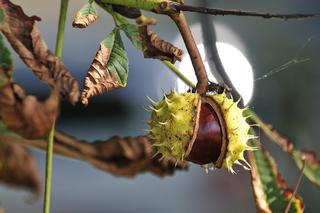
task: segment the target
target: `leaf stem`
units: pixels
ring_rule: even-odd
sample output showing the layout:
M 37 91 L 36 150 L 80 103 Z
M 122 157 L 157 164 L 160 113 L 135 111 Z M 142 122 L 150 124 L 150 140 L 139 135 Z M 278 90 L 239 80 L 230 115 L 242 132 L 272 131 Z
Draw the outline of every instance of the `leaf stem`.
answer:
M 62 53 L 64 37 L 64 33 L 66 20 L 67 16 L 67 12 L 69 0 L 61 0 L 60 9 L 59 19 L 57 35 L 56 43 L 56 47 L 55 54 L 60 58 L 62 57 Z
M 185 83 L 189 86 L 193 88 L 197 87 L 196 86 L 193 82 L 186 77 L 182 72 L 169 61 L 165 60 L 166 61 L 162 61 L 173 73 L 177 75 L 178 79 L 179 78 Z
M 50 213 L 51 190 L 52 168 L 53 145 L 54 143 L 55 121 L 54 121 L 48 137 L 47 151 L 46 156 L 46 167 L 45 188 L 45 193 L 44 204 L 43 213 Z M 64 37 L 64 33 L 66 20 L 67 16 L 67 12 L 69 0 L 61 0 L 60 9 L 58 28 L 57 34 L 56 45 L 55 53 L 57 57 L 61 58 L 62 57 L 62 53 Z
M 44 206 L 43 213 L 50 213 L 50 208 L 51 188 L 52 170 L 52 162 L 53 148 L 54 138 L 55 126 L 55 122 L 54 122 L 50 131 L 48 138 L 47 150 L 46 157 L 46 174 L 45 191 Z

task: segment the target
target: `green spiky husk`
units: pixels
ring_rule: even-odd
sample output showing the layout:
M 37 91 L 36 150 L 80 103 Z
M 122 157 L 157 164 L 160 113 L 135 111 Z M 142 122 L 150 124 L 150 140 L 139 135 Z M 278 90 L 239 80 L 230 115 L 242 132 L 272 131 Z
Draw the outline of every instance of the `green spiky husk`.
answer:
M 250 167 L 249 163 L 245 160 L 244 155 L 244 151 L 249 150 L 253 150 L 255 149 L 247 144 L 248 140 L 254 138 L 255 136 L 249 134 L 250 126 L 247 122 L 245 117 L 243 117 L 243 112 L 247 109 L 240 109 L 238 106 L 238 102 L 236 102 L 231 98 L 227 97 L 226 93 L 221 93 L 223 94 L 219 94 L 207 95 L 214 99 L 219 105 L 226 123 L 228 139 L 228 144 L 227 153 L 223 163 L 222 167 L 227 168 L 230 172 L 234 173 L 233 164 L 237 164 L 242 166 L 246 169 L 249 169 Z
M 154 145 L 163 156 L 173 158 L 177 160 L 183 160 L 185 153 L 185 149 L 189 142 L 192 138 L 194 134 L 194 127 L 196 123 L 196 114 L 198 111 L 200 101 L 200 97 L 192 93 L 178 94 L 174 92 L 164 97 L 162 101 L 155 103 L 153 103 L 150 123 L 151 129 L 149 136 L 155 141 Z
M 174 92 L 166 96 L 160 102 L 153 102 L 150 124 L 151 130 L 149 135 L 154 141 L 154 146 L 156 146 L 159 153 L 160 153 L 165 157 L 170 157 L 178 161 L 185 159 L 189 146 L 195 139 L 197 131 L 197 120 L 199 117 L 201 102 L 202 104 L 201 97 L 196 93 L 190 93 L 178 94 Z M 226 128 L 227 136 L 227 153 L 221 153 L 225 155 L 222 165 L 222 167 L 227 168 L 230 172 L 234 173 L 233 164 L 237 164 L 241 165 L 246 169 L 250 167 L 243 155 L 245 150 L 254 150 L 247 143 L 248 140 L 254 137 L 248 133 L 251 126 L 246 122 L 246 118 L 243 117 L 243 111 L 246 109 L 240 109 L 237 104 L 232 98 L 228 98 L 226 94 L 222 93 L 223 94 L 207 94 L 206 97 L 211 97 L 220 109 L 217 113 L 221 113 L 225 121 L 225 125 L 220 128 Z

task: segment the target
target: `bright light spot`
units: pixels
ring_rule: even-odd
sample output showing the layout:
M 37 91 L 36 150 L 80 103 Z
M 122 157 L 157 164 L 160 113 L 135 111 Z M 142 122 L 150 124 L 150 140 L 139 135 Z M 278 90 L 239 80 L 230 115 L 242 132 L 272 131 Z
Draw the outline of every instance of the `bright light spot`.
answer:
M 189 55 L 185 55 L 185 56 L 179 66 L 179 70 L 189 79 L 195 84 L 197 83 L 197 81 Z M 209 69 L 210 71 L 210 67 L 207 59 L 205 55 L 205 49 L 203 44 L 202 43 L 196 46 L 198 47 L 198 48 L 203 61 L 206 69 L 208 73 L 208 77 L 210 81 L 215 82 L 217 82 L 216 78 L 213 76 L 211 72 L 208 72 Z M 178 79 L 177 82 L 177 91 L 181 93 L 186 92 L 189 88 L 182 80 Z
M 244 103 L 245 105 L 251 100 L 253 92 L 253 81 L 254 83 L 253 75 L 253 71 L 251 66 L 247 58 L 243 54 L 243 53 L 233 46 L 227 43 L 217 42 L 216 44 L 221 61 L 225 70 L 228 75 L 234 86 L 243 98 Z
M 253 90 L 253 73 L 252 68 L 249 62 L 245 56 L 238 49 L 231 45 L 226 43 L 218 42 L 216 44 L 221 61 L 225 70 L 233 84 L 242 97 L 245 105 L 249 102 L 252 96 Z M 190 58 L 187 55 L 180 64 L 179 68 L 184 74 L 188 78 L 189 78 L 195 85 L 197 81 L 195 76 Z M 205 55 L 205 48 L 203 44 L 199 44 L 198 47 L 206 69 L 208 73 L 209 80 L 213 82 L 217 82 L 215 78 L 212 74 L 208 61 Z M 177 91 L 182 93 L 188 90 L 189 88 L 184 82 L 179 79 L 177 81 Z

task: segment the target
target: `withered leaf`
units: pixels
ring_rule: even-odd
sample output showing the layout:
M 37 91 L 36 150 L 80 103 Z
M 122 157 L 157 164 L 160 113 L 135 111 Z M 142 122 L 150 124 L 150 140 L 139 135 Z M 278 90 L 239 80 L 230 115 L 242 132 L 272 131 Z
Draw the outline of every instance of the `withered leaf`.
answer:
M 37 162 L 27 149 L 21 145 L 14 143 L 4 141 L 0 139 L 0 182 L 7 184 L 11 186 L 20 187 L 26 188 L 39 195 L 41 191 L 41 177 L 39 168 Z
M 120 35 L 119 28 L 116 27 L 108 36 L 107 38 L 100 43 L 100 47 L 88 71 L 87 75 L 84 80 L 84 89 L 82 93 L 82 103 L 86 105 L 88 104 L 88 98 L 106 92 L 113 90 L 120 87 L 125 87 L 127 82 L 128 74 L 128 58 Z
M 64 96 L 66 96 L 71 103 L 76 103 L 79 97 L 79 87 L 78 83 L 75 79 L 65 67 L 60 59 L 53 54 L 47 47 L 38 30 L 35 25 L 35 21 L 39 21 L 41 19 L 35 16 L 30 17 L 26 15 L 21 8 L 21 7 L 14 4 L 9 1 L 0 1 L 0 9 L 5 17 L 0 24 L 0 31 L 4 34 L 11 45 L 26 65 L 31 68 L 36 76 L 53 87 L 58 87 L 60 92 Z
M 43 102 L 39 102 L 34 96 L 25 95 L 23 89 L 16 84 L 8 83 L 5 85 L 0 87 L 0 118 L 5 124 L 7 128 L 13 131 L 26 138 L 39 138 L 46 137 L 50 131 L 56 118 L 58 113 L 59 103 L 59 96 L 57 91 L 54 89 L 49 98 Z
M 265 213 L 280 212 L 284 212 L 287 206 L 292 198 L 292 204 L 289 212 L 302 213 L 304 208 L 303 200 L 297 195 L 293 197 L 293 190 L 287 187 L 285 182 L 282 178 L 275 162 L 271 155 L 267 151 L 261 147 L 260 149 L 249 153 L 249 160 L 252 167 L 251 172 L 252 179 L 252 183 L 255 199 L 257 207 L 257 212 Z
M 177 59 L 178 60 L 181 61 L 183 56 L 183 50 L 180 49 L 174 46 L 170 43 L 165 41 L 157 35 L 157 34 L 150 30 L 150 26 L 148 25 L 141 25 L 143 26 L 139 26 L 139 31 L 141 39 L 144 48 L 143 50 L 145 59 L 146 58 L 153 58 L 163 60 L 167 60 L 171 62 L 171 63 L 175 63 Z
M 83 6 L 77 13 L 72 24 L 73 27 L 78 28 L 85 28 L 89 26 L 91 24 L 98 19 L 98 14 L 93 2 L 89 2 Z
M 95 166 L 100 169 L 108 171 L 116 175 L 132 176 L 139 172 L 149 171 L 157 175 L 162 176 L 168 174 L 172 174 L 177 169 L 182 169 L 186 168 L 186 162 L 177 162 L 169 158 L 165 158 L 159 162 L 160 155 L 155 155 L 155 151 L 149 138 L 144 136 L 132 137 L 127 137 L 123 138 L 115 136 L 105 141 L 96 141 L 91 143 L 96 151 L 94 157 L 102 161 L 91 160 L 91 164 Z
M 176 161 L 169 158 L 165 158 L 160 161 L 160 154 L 155 156 L 156 151 L 151 140 L 147 136 L 129 137 L 122 138 L 116 136 L 106 140 L 90 142 L 78 140 L 59 131 L 55 131 L 54 153 L 62 155 L 69 158 L 81 160 L 89 163 L 101 170 L 112 174 L 116 176 L 124 176 L 131 177 L 140 173 L 149 172 L 159 176 L 164 176 L 173 174 L 175 171 L 187 169 L 187 163 L 183 162 L 176 163 Z M 44 150 L 46 150 L 47 144 L 46 140 L 31 140 L 22 138 L 18 141 L 14 135 L 1 133 L 1 121 L 0 123 L 0 141 L 4 140 L 13 143 L 27 145 Z
M 131 24 L 120 15 L 116 13 L 115 17 L 120 24 L 120 29 L 124 31 L 126 35 L 137 49 L 143 51 L 145 58 L 153 58 L 163 60 L 168 60 L 174 63 L 178 60 L 181 61 L 183 56 L 183 50 L 180 49 L 167 42 L 162 39 L 155 33 L 150 30 L 150 25 L 155 25 L 158 21 L 154 18 L 147 18 L 142 16 L 136 20 L 139 27 L 137 25 Z

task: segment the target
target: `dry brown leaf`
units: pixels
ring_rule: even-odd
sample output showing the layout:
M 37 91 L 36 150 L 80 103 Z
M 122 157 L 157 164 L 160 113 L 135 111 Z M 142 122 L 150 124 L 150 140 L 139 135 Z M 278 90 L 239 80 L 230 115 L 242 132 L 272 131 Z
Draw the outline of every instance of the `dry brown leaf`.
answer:
M 78 28 L 85 28 L 89 26 L 91 24 L 98 19 L 97 11 L 92 3 L 88 3 L 84 5 L 77 13 L 72 24 L 73 27 Z
M 156 151 L 151 140 L 147 136 L 129 137 L 124 138 L 118 137 L 113 137 L 107 140 L 101 141 L 90 142 L 78 140 L 72 137 L 57 131 L 55 132 L 54 153 L 59 154 L 74 159 L 82 160 L 91 164 L 101 170 L 112 174 L 116 176 L 123 176 L 132 177 L 140 173 L 149 172 L 159 176 L 163 176 L 170 175 L 179 170 L 186 170 L 188 165 L 184 162 L 179 162 L 177 163 L 173 160 L 169 158 L 165 158 L 160 161 L 160 155 L 154 156 Z M 24 145 L 29 145 L 46 151 L 47 143 L 45 140 L 35 140 L 23 139 L 17 140 L 15 136 L 10 135 L 0 134 L 0 142 L 1 140 Z
M 127 54 L 124 48 L 123 43 L 121 39 L 120 33 L 118 28 L 115 28 L 100 44 L 99 49 L 88 71 L 87 75 L 84 80 L 84 89 L 81 96 L 82 102 L 84 105 L 88 105 L 88 98 L 122 87 L 126 86 L 128 75 L 128 61 Z
M 180 49 L 174 46 L 170 43 L 165 41 L 157 35 L 157 34 L 150 30 L 150 26 L 148 25 L 141 25 L 143 26 L 139 26 L 139 31 L 140 35 L 144 48 L 144 57 L 147 58 L 153 58 L 163 60 L 167 60 L 171 62 L 171 63 L 175 63 L 177 59 L 178 60 L 181 61 L 183 56 L 183 50 Z
M 103 93 L 116 88 L 116 86 L 112 79 L 112 78 L 109 73 L 109 72 L 104 71 L 107 69 L 107 65 L 108 63 L 111 50 L 107 48 L 102 44 L 101 43 L 98 51 L 88 71 L 87 75 L 84 80 L 84 90 L 81 97 L 82 102 L 84 105 L 88 105 L 88 98 L 95 95 Z
M 72 24 L 73 27 L 78 28 L 85 28 L 87 27 L 92 23 L 98 19 L 98 16 L 90 14 L 91 15 L 83 16 L 78 12 L 76 15 Z
M 18 187 L 22 187 L 27 188 L 39 195 L 41 191 L 41 177 L 39 169 L 37 162 L 27 149 L 22 146 L 18 144 L 0 140 L 0 182 L 13 186 Z
M 65 67 L 60 59 L 53 54 L 47 47 L 38 30 L 35 25 L 35 21 L 39 21 L 41 19 L 35 16 L 30 17 L 25 15 L 21 7 L 14 4 L 9 1 L 0 1 L 0 8 L 4 15 L 4 19 L 0 24 L 0 30 L 6 37 L 10 44 L 27 66 L 31 68 L 35 75 L 40 79 L 53 87 L 57 86 L 63 96 L 66 96 L 71 103 L 75 104 L 78 100 L 80 92 L 78 83 Z
M 0 120 L 2 120 L 9 129 L 15 132 L 24 137 L 29 138 L 39 138 L 47 136 L 57 116 L 59 107 L 59 100 L 58 93 L 55 89 L 53 91 L 48 99 L 43 102 L 39 102 L 34 96 L 25 95 L 23 89 L 16 84 L 8 83 L 0 88 Z
M 149 138 L 145 136 L 131 137 L 122 138 L 117 136 L 111 138 L 106 141 L 97 141 L 92 144 L 96 151 L 95 158 L 102 160 L 102 162 L 100 161 L 92 160 L 91 163 L 99 169 L 106 170 L 116 175 L 132 176 L 139 172 L 150 171 L 155 174 L 161 176 L 168 174 L 173 174 L 176 169 L 181 169 L 186 168 L 186 162 L 177 162 L 169 158 L 165 158 L 160 161 L 160 155 L 155 156 L 155 151 Z

